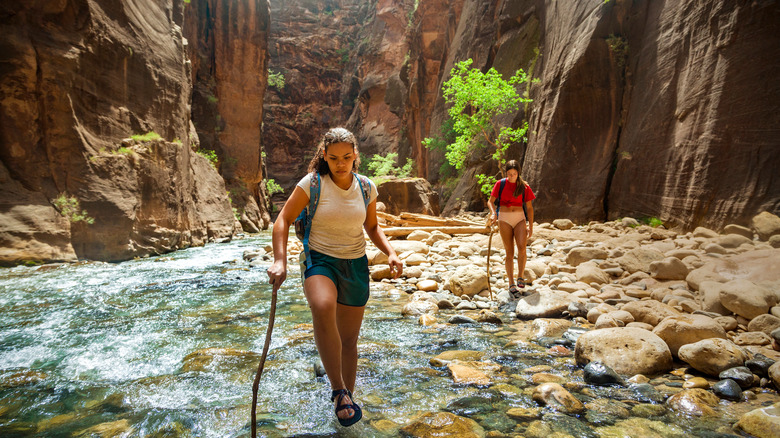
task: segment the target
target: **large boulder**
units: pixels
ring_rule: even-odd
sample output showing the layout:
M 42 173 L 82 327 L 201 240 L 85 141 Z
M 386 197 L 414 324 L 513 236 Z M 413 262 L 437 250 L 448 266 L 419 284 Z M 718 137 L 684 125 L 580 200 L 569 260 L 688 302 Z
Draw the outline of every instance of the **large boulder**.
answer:
M 548 318 L 556 318 L 561 316 L 565 310 L 567 310 L 572 298 L 568 293 L 558 291 L 546 290 L 542 290 L 522 298 L 517 303 L 515 311 L 518 318 L 523 319 Z
M 675 257 L 668 257 L 663 260 L 651 262 L 649 268 L 651 276 L 659 280 L 684 280 L 686 277 L 689 271 L 688 267 L 679 259 Z
M 718 376 L 721 372 L 733 367 L 742 366 L 748 357 L 744 350 L 731 341 L 726 339 L 712 338 L 685 345 L 679 348 L 678 353 L 679 358 L 695 369 L 711 376 Z
M 695 314 L 683 314 L 664 318 L 655 328 L 653 332 L 666 342 L 673 356 L 677 356 L 679 348 L 684 345 L 693 343 L 704 339 L 717 338 L 726 339 L 726 333 L 722 326 L 713 319 L 707 316 Z
M 777 296 L 775 292 L 771 290 L 757 285 L 747 280 L 742 279 L 730 281 L 721 286 L 720 295 L 721 304 L 726 308 L 736 314 L 748 319 L 752 319 L 760 315 L 767 314 L 772 306 L 777 305 Z
M 467 265 L 465 266 L 460 266 L 449 278 L 446 283 L 445 288 L 451 291 L 454 295 L 459 296 L 467 295 L 468 296 L 473 296 L 488 288 L 488 279 L 486 271 L 473 265 Z
M 378 187 L 378 201 L 382 202 L 386 205 L 387 213 L 398 215 L 403 212 L 419 213 L 434 216 L 438 216 L 440 211 L 438 194 L 427 180 L 422 178 L 399 178 L 391 178 L 382 182 Z
M 772 236 L 780 234 L 780 217 L 767 211 L 765 211 L 752 218 L 752 227 L 758 235 L 761 240 L 768 241 Z
M 588 261 L 577 266 L 575 275 L 578 281 L 588 284 L 592 283 L 603 284 L 608 284 L 610 281 L 610 276 L 594 262 Z
M 604 249 L 591 247 L 580 247 L 570 250 L 566 258 L 566 263 L 574 267 L 575 267 L 584 262 L 596 259 L 603 260 L 608 259 L 608 253 Z
M 758 284 L 766 282 L 780 282 L 780 248 L 762 249 L 724 257 L 710 261 L 698 268 L 691 271 L 685 279 L 693 290 L 699 290 L 701 282 L 710 280 L 720 282 L 741 279 L 748 280 Z
M 772 405 L 752 410 L 742 416 L 735 426 L 735 428 L 757 438 L 777 438 L 780 433 L 780 403 L 776 403 Z
M 668 305 L 654 300 L 645 300 L 641 301 L 635 301 L 628 303 L 621 308 L 621 310 L 628 312 L 634 317 L 635 321 L 645 323 L 654 326 L 658 325 L 665 317 L 680 315 L 679 311 Z
M 621 268 L 630 273 L 634 273 L 640 271 L 650 273 L 650 266 L 652 262 L 664 260 L 665 257 L 663 253 L 654 249 L 646 248 L 636 248 L 631 250 L 616 260 L 620 265 Z
M 672 366 L 672 356 L 666 342 L 654 333 L 643 329 L 628 327 L 621 327 L 617 328 L 608 328 L 586 332 L 578 338 L 575 348 L 575 357 L 577 364 L 584 365 L 592 361 L 598 361 L 611 368 L 617 373 L 625 375 L 645 374 L 649 375 L 667 372 Z

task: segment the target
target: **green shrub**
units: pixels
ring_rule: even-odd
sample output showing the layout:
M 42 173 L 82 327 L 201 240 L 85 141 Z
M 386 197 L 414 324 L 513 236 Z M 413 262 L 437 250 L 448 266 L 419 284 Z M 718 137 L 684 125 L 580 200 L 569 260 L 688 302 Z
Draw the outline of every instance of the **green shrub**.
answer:
M 72 223 L 83 221 L 89 224 L 94 224 L 94 219 L 88 216 L 87 211 L 81 209 L 80 204 L 77 198 L 67 196 L 65 193 L 61 193 L 57 198 L 52 201 L 52 203 L 62 216 L 68 219 Z
M 132 135 L 131 138 L 136 141 L 143 142 L 155 140 L 158 140 L 162 138 L 160 135 L 153 131 L 151 131 L 147 133 L 142 135 Z
M 267 182 L 266 186 L 269 194 L 269 196 L 271 196 L 277 193 L 281 193 L 284 191 L 282 187 L 277 183 L 276 183 L 274 179 L 268 179 Z
M 407 158 L 406 164 L 401 168 L 397 167 L 398 153 L 389 153 L 385 156 L 377 154 L 373 156 L 368 163 L 367 168 L 369 176 L 373 178 L 378 178 L 386 176 L 394 176 L 403 178 L 411 175 L 413 171 L 414 163 L 410 158 Z
M 216 170 L 218 163 L 218 158 L 216 152 L 212 150 L 202 149 L 198 149 L 196 152 L 200 155 L 204 157 L 209 160 L 209 161 Z
M 268 85 L 275 88 L 280 91 L 284 88 L 285 84 L 285 79 L 284 75 L 280 72 L 281 73 L 275 73 L 268 69 Z

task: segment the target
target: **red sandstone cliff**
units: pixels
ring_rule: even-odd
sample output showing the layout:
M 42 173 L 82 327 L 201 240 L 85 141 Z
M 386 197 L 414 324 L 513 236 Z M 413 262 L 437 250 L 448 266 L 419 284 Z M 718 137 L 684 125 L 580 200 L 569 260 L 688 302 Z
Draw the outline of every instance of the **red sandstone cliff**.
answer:
M 189 43 L 189 57 L 192 62 L 192 119 L 200 141 L 200 148 L 216 152 L 219 159 L 219 169 L 230 192 L 231 200 L 244 230 L 254 232 L 267 228 L 270 222 L 263 182 L 262 137 L 263 103 L 267 82 L 268 54 L 267 45 L 270 20 L 268 0 L 193 0 L 185 9 L 184 34 Z
M 149 0 L 98 2 L 87 0 L 69 0 L 57 2 L 5 2 L 0 8 L 0 54 L 3 66 L 0 87 L 0 263 L 86 259 L 120 260 L 202 244 L 208 240 L 232 237 L 234 230 L 234 219 L 222 180 L 204 158 L 190 151 L 189 104 L 191 85 L 181 27 L 183 14 L 181 1 L 159 3 Z M 58 200 L 74 199 L 94 222 L 77 221 Z M 143 134 L 154 131 L 163 138 L 139 143 L 121 140 L 135 134 Z

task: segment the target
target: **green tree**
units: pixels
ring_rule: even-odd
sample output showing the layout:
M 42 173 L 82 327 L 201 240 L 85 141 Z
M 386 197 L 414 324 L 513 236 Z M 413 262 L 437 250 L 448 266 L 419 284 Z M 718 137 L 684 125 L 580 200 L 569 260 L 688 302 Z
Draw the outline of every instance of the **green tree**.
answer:
M 408 157 L 406 163 L 402 168 L 397 167 L 398 153 L 389 153 L 385 156 L 377 154 L 372 157 L 367 166 L 373 180 L 385 176 L 409 177 L 413 171 L 414 162 Z
M 456 134 L 454 142 L 447 145 L 445 155 L 448 162 L 461 172 L 473 147 L 481 148 L 492 147 L 494 151 L 492 158 L 496 160 L 501 169 L 506 161 L 506 152 L 509 145 L 514 142 L 526 141 L 527 121 L 519 129 L 499 125 L 499 116 L 517 111 L 521 103 L 528 103 L 532 100 L 517 93 L 518 85 L 528 82 L 528 77 L 522 69 L 518 69 L 510 79 L 506 81 L 493 67 L 484 73 L 476 68 L 472 68 L 473 61 L 469 59 L 458 63 L 451 71 L 451 78 L 444 83 L 442 88 L 445 101 L 450 105 L 448 112 L 453 122 L 453 129 Z M 490 188 L 489 177 L 484 175 L 477 175 L 478 181 L 484 193 L 485 187 Z M 422 143 L 428 148 L 434 148 L 437 140 L 427 137 Z

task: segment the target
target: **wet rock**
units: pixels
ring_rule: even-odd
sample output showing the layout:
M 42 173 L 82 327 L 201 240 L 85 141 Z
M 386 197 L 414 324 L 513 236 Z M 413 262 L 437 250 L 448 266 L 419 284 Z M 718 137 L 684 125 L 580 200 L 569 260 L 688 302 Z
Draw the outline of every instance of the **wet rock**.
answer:
M 482 359 L 485 354 L 484 352 L 472 350 L 449 350 L 441 353 L 429 361 L 430 365 L 434 367 L 442 367 L 454 360 L 467 361 L 473 361 Z
M 475 324 L 478 322 L 477 321 L 471 318 L 464 315 L 453 315 L 448 321 L 449 324 Z
M 673 356 L 677 356 L 678 351 L 681 346 L 699 341 L 704 339 L 717 338 L 726 339 L 726 331 L 713 319 L 703 315 L 692 315 L 675 315 L 664 318 L 655 328 L 653 332 L 666 342 Z
M 491 384 L 491 380 L 489 376 L 483 372 L 477 369 L 471 367 L 462 362 L 456 360 L 449 363 L 447 367 L 451 374 L 454 383 L 466 385 L 487 386 Z
M 723 399 L 735 401 L 740 401 L 742 398 L 742 389 L 738 383 L 731 379 L 726 378 L 726 379 L 721 380 L 712 385 L 712 390 L 714 394 Z
M 438 412 L 434 413 L 428 413 L 400 429 L 401 436 L 421 438 L 431 438 L 445 436 L 454 436 L 468 438 L 481 438 L 485 436 L 485 431 L 477 422 L 471 419 L 459 416 L 446 412 Z
M 535 337 L 553 337 L 560 336 L 566 332 L 571 326 L 572 322 L 568 320 L 542 318 L 538 318 L 533 320 L 532 324 L 531 324 L 535 331 Z
M 745 366 L 753 373 L 759 376 L 763 377 L 767 377 L 769 368 L 776 362 L 761 354 L 756 354 L 753 358 L 746 361 Z
M 532 395 L 533 400 L 543 405 L 565 413 L 576 414 L 584 411 L 584 405 L 576 398 L 564 388 L 560 385 L 556 383 L 544 383 L 535 388 Z
M 5 375 L 0 378 L 0 388 L 6 389 L 7 388 L 16 388 L 24 386 L 34 385 L 47 379 L 48 375 L 42 372 L 33 370 L 21 370 Z
M 598 399 L 585 404 L 585 408 L 587 409 L 586 418 L 590 424 L 613 424 L 617 420 L 627 418 L 630 416 L 630 412 L 625 404 L 617 401 L 606 399 Z
M 679 413 L 697 416 L 713 416 L 717 414 L 712 407 L 718 404 L 719 400 L 717 396 L 703 389 L 686 389 L 669 397 L 666 402 L 667 406 L 671 409 Z
M 130 436 L 135 430 L 130 424 L 127 419 L 117 420 L 117 421 L 102 423 L 80 431 L 76 433 L 76 436 L 82 436 L 106 438 L 123 437 Z
M 505 413 L 508 417 L 515 420 L 519 422 L 526 422 L 540 418 L 542 416 L 543 408 L 511 408 Z
M 701 377 L 694 377 L 689 379 L 684 382 L 682 387 L 685 389 L 691 389 L 698 388 L 707 389 L 710 387 L 710 383 L 705 379 Z
M 728 339 L 708 339 L 685 345 L 681 347 L 678 352 L 679 358 L 695 369 L 709 375 L 717 376 L 723 371 L 736 366 L 742 366 L 747 358 L 744 350 L 729 340 Z
M 655 388 L 654 386 L 648 383 L 636 383 L 638 384 L 633 384 L 629 387 L 633 392 L 638 400 L 642 402 L 662 403 L 666 400 L 666 396 Z
M 454 400 L 448 404 L 446 410 L 456 415 L 463 416 L 472 416 L 476 414 L 481 414 L 490 412 L 494 410 L 493 405 L 501 401 L 500 395 L 492 391 L 484 391 L 471 396 L 464 397 Z
M 636 417 L 645 418 L 656 417 L 661 416 L 666 414 L 667 410 L 663 405 L 657 404 L 642 403 L 636 405 L 631 408 L 631 414 Z
M 423 326 L 430 326 L 436 324 L 438 321 L 436 317 L 432 315 L 428 314 L 424 314 L 419 316 L 418 323 Z
M 549 290 L 543 290 L 531 294 L 520 299 L 517 304 L 515 311 L 518 318 L 523 319 L 546 318 L 551 318 L 560 317 L 567 308 L 571 299 L 568 293 Z
M 678 426 L 660 421 L 643 418 L 632 418 L 620 421 L 611 426 L 598 427 L 597 432 L 599 437 L 604 438 L 633 437 L 658 438 L 667 438 L 672 437 L 679 438 L 683 438 L 690 435 L 685 430 Z
M 770 308 L 777 303 L 777 298 L 771 290 L 755 284 L 748 280 L 739 279 L 730 281 L 722 285 L 720 296 L 721 302 L 724 307 L 736 314 L 744 317 L 748 319 L 752 319 L 761 315 L 768 313 Z
M 588 383 L 598 385 L 624 385 L 626 380 L 609 367 L 598 361 L 594 361 L 587 364 L 584 368 L 584 380 Z
M 592 361 L 599 361 L 611 368 L 616 372 L 623 375 L 646 374 L 659 374 L 672 368 L 672 358 L 670 350 L 664 341 L 652 332 L 640 329 L 624 327 L 622 328 L 611 328 L 591 331 L 584 334 L 578 339 L 575 349 L 575 360 L 580 365 L 584 365 Z
M 649 324 L 656 327 L 664 318 L 671 316 L 680 315 L 680 312 L 670 306 L 654 300 L 648 300 L 646 301 L 637 301 L 625 304 L 621 309 L 630 313 L 634 317 L 635 321 Z
M 435 304 L 429 301 L 421 300 L 417 300 L 408 302 L 402 309 L 402 316 L 419 316 L 425 314 L 434 314 L 438 313 L 439 307 Z
M 439 284 L 434 280 L 430 279 L 426 279 L 418 282 L 417 282 L 416 286 L 418 290 L 432 292 L 438 290 Z
M 773 405 L 753 410 L 743 415 L 735 426 L 736 429 L 741 430 L 757 438 L 776 438 L 780 429 L 780 402 Z
M 531 380 L 533 384 L 538 385 L 544 383 L 557 383 L 562 384 L 567 380 L 563 376 L 547 373 L 536 373 L 531 376 Z
M 767 211 L 765 211 L 753 217 L 751 224 L 753 229 L 757 233 L 760 240 L 765 241 L 769 240 L 772 236 L 780 234 L 780 217 Z
M 183 358 L 182 372 L 199 372 L 214 371 L 211 365 L 218 365 L 220 370 L 233 370 L 238 368 L 247 367 L 251 368 L 251 364 L 255 363 L 259 359 L 260 354 L 249 351 L 226 348 L 207 348 L 194 351 Z
M 499 315 L 494 312 L 486 310 L 481 310 L 477 318 L 477 322 L 501 325 L 503 324 L 503 322 Z

